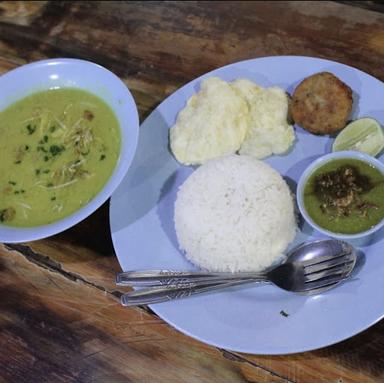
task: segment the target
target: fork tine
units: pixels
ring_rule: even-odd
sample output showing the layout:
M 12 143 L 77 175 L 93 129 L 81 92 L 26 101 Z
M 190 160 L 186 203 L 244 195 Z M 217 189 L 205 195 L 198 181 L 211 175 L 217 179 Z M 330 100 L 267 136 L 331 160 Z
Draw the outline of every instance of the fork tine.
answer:
M 348 274 L 352 269 L 354 265 L 354 261 L 351 261 L 344 263 L 325 270 L 314 273 L 308 274 L 309 275 L 304 275 L 304 283 L 308 283 L 322 279 L 324 280 L 327 279 L 331 278 L 335 276 L 339 276 L 348 275 Z
M 305 283 L 304 287 L 299 291 L 303 292 L 307 292 L 313 290 L 321 289 L 328 286 L 335 285 L 344 280 L 348 276 L 342 277 L 339 274 L 332 277 L 326 278 L 306 283 Z
M 355 258 L 354 254 L 350 253 L 349 254 L 345 254 L 342 256 L 334 258 L 330 260 L 324 261 L 320 263 L 312 264 L 313 265 L 304 266 L 304 274 L 307 275 L 321 271 L 327 270 L 327 269 L 350 262 L 354 262 Z
M 334 254 L 317 257 L 313 258 L 315 259 L 311 259 L 304 261 L 300 262 L 303 266 L 304 267 L 313 266 L 319 264 L 335 259 L 341 258 L 352 253 L 351 251 L 346 251 L 342 252 L 336 256 Z

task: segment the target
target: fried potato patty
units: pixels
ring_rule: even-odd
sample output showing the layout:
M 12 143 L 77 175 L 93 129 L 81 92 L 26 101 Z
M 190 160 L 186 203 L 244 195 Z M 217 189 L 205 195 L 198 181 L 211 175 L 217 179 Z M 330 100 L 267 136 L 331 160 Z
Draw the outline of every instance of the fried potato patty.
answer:
M 352 95 L 352 89 L 331 73 L 327 72 L 321 72 L 304 79 L 296 88 L 292 98 L 291 111 L 294 122 L 313 134 L 330 134 L 338 131 L 345 127 L 347 121 L 352 109 L 353 100 Z

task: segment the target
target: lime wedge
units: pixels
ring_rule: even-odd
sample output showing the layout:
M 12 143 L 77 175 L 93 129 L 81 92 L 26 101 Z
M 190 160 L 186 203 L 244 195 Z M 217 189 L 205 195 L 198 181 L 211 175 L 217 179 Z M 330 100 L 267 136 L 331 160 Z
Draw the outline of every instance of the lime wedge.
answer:
M 332 147 L 332 151 L 354 150 L 366 153 L 372 156 L 379 154 L 384 147 L 384 133 L 379 123 L 375 119 L 369 118 L 361 118 L 350 123 L 339 133 L 334 142 Z

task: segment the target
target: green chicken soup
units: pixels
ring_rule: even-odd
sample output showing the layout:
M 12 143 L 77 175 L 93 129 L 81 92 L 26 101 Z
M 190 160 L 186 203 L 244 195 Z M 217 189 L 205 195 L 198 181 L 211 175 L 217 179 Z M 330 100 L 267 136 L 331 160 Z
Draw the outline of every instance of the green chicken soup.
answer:
M 304 206 L 312 220 L 323 228 L 335 233 L 353 234 L 365 231 L 379 223 L 384 217 L 384 175 L 376 168 L 362 161 L 353 159 L 339 159 L 328 162 L 315 171 L 307 181 L 304 191 Z
M 98 97 L 90 93 L 75 88 L 61 88 L 36 93 L 20 100 L 0 112 L 0 223 L 18 227 L 30 227 L 52 223 L 75 212 L 95 197 L 105 184 L 111 175 L 119 157 L 121 141 L 119 124 L 113 112 L 107 104 Z

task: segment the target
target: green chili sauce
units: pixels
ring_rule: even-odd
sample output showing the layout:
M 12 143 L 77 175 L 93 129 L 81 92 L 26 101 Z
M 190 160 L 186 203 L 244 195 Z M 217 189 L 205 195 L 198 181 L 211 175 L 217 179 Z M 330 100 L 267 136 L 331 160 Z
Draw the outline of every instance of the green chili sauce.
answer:
M 316 170 L 309 178 L 304 189 L 304 206 L 308 214 L 317 225 L 331 232 L 345 234 L 355 234 L 368 230 L 380 222 L 384 217 L 384 175 L 375 167 L 360 160 L 352 159 L 336 159 L 328 162 Z

